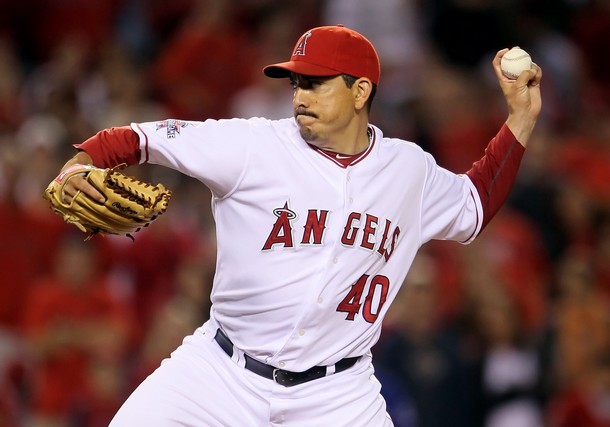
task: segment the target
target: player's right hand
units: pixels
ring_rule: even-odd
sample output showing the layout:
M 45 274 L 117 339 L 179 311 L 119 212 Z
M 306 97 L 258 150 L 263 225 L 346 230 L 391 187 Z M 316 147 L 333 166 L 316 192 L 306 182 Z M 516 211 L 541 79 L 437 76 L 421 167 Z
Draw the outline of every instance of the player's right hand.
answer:
M 78 155 L 77 155 L 63 167 L 60 173 L 54 180 L 61 185 L 62 201 L 67 204 L 71 203 L 74 196 L 79 192 L 81 192 L 92 199 L 103 203 L 105 199 L 104 195 L 88 182 L 86 178 L 87 172 L 93 165 L 78 163 L 77 159 Z
M 62 198 L 65 203 L 70 203 L 75 195 L 79 192 L 85 194 L 93 200 L 97 200 L 101 203 L 105 202 L 105 197 L 93 186 L 87 181 L 83 175 L 77 174 L 67 179 L 62 188 Z
M 64 176 L 67 182 L 62 183 L 62 200 L 66 203 L 70 203 L 75 195 L 80 191 L 85 194 L 93 200 L 99 201 L 103 203 L 105 200 L 105 196 L 89 183 L 84 177 L 86 174 L 87 168 L 92 167 L 93 159 L 84 151 L 80 151 L 66 163 L 55 180 L 60 183 Z M 78 173 L 69 177 L 70 171 Z M 82 171 L 82 173 L 77 172 Z

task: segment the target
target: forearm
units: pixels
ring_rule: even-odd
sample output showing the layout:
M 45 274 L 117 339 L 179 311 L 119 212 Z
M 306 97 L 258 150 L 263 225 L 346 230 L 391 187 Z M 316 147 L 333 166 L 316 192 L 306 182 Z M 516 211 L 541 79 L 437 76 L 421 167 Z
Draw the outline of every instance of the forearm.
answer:
M 485 155 L 478 161 L 471 168 L 466 174 L 471 180 L 476 188 L 480 198 L 483 210 L 483 222 L 481 231 L 497 213 L 507 199 L 517 175 L 520 163 L 525 150 L 523 144 L 518 141 L 507 123 L 490 142 L 485 151 Z
M 533 132 L 536 123 L 536 119 L 525 115 L 510 114 L 507 120 L 506 119 L 506 124 L 519 143 L 525 148 Z
M 139 162 L 140 157 L 139 136 L 128 126 L 123 126 L 102 130 L 87 140 L 80 144 L 74 146 L 89 156 L 80 156 L 79 159 L 88 161 L 97 167 L 113 167 L 122 164 L 133 165 Z
M 83 151 L 77 151 L 79 152 L 66 162 L 62 168 L 62 170 L 64 170 L 71 166 L 76 164 L 85 165 L 93 164 L 93 160 L 89 154 L 87 152 Z

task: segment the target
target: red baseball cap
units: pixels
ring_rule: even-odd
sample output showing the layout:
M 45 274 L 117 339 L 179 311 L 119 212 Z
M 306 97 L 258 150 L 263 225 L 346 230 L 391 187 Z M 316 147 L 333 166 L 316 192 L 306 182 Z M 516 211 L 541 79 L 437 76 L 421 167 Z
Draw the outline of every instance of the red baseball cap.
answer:
M 341 25 L 312 28 L 303 34 L 295 45 L 290 61 L 269 65 L 263 68 L 264 75 L 273 78 L 284 78 L 289 77 L 291 72 L 311 76 L 334 76 L 342 74 L 347 74 L 358 78 L 367 77 L 375 84 L 379 84 L 380 72 L 380 64 L 378 56 L 371 42 L 362 35 Z

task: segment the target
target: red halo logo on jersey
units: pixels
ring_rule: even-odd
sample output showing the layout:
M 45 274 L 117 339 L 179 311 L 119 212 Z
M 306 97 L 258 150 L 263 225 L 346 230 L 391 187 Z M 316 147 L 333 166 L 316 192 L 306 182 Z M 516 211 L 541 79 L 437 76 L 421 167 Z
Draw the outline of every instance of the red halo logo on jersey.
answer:
M 286 201 L 282 207 L 273 209 L 273 213 L 277 219 L 268 238 L 267 239 L 262 249 L 267 250 L 271 249 L 273 245 L 280 244 L 286 247 L 293 247 L 292 228 L 291 222 L 297 219 L 297 214 L 292 210 L 289 207 L 288 201 Z
M 303 35 L 297 44 L 292 55 L 293 56 L 305 56 L 306 51 L 306 47 L 308 38 L 312 35 L 311 31 L 309 31 L 304 34 Z
M 166 136 L 168 139 L 172 139 L 176 137 L 176 134 L 180 134 L 182 128 L 193 124 L 182 120 L 171 119 L 167 119 L 156 123 L 156 130 L 163 129 L 161 128 L 166 128 Z

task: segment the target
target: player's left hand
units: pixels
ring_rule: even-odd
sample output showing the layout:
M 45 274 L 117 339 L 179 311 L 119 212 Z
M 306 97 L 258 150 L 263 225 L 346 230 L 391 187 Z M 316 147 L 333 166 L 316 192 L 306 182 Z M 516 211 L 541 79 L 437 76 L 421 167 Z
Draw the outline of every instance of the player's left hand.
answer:
M 508 118 L 506 122 L 511 131 L 522 145 L 526 146 L 541 111 L 542 103 L 540 87 L 542 76 L 542 70 L 536 63 L 532 63 L 531 69 L 525 71 L 515 80 L 507 78 L 502 72 L 500 65 L 502 56 L 510 49 L 506 48 L 497 52 L 492 62 L 494 70 L 507 103 L 509 112 Z

